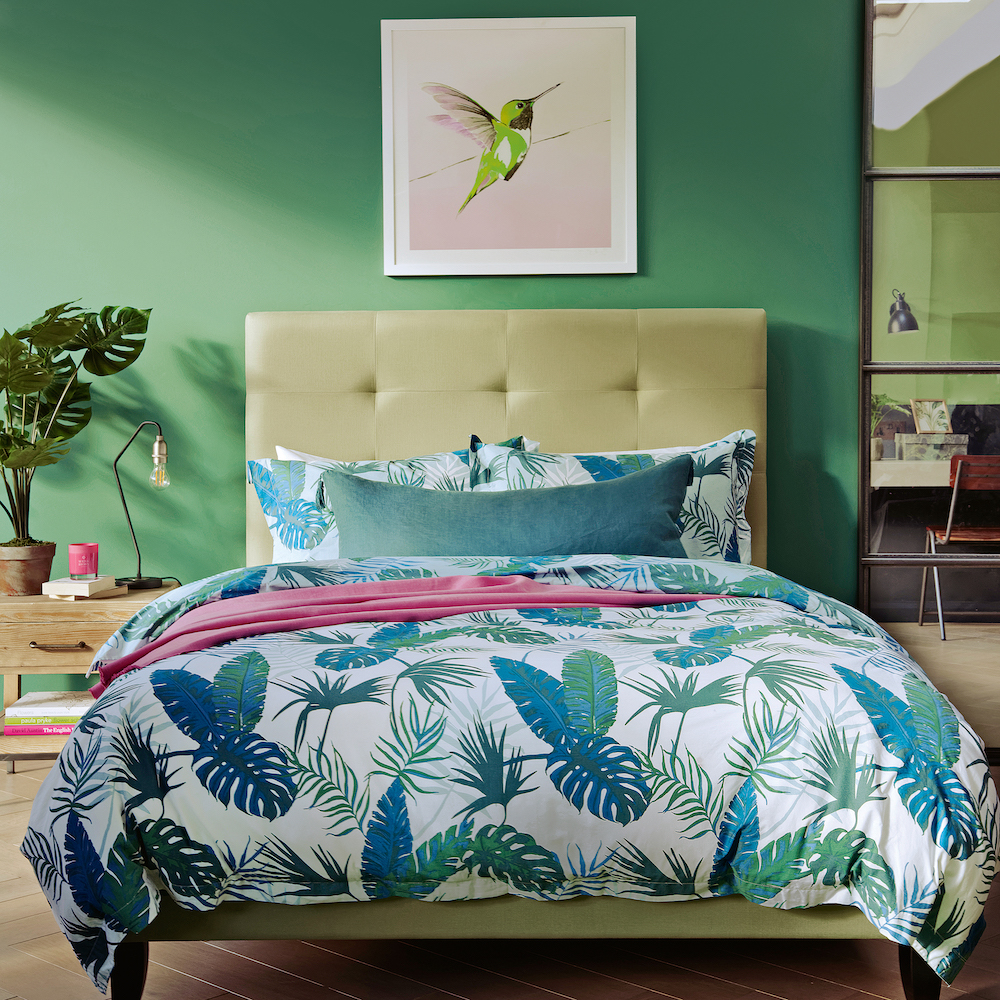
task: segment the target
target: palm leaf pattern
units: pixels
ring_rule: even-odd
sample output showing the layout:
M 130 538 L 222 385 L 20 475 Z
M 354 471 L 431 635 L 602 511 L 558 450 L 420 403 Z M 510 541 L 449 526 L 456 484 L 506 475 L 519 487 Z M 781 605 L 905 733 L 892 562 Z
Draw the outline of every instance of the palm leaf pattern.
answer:
M 976 736 L 895 642 L 858 611 L 762 570 L 727 561 L 600 556 L 339 559 L 281 563 L 219 574 L 156 600 L 99 652 L 102 663 L 147 645 L 187 609 L 235 597 L 315 586 L 439 576 L 526 575 L 544 583 L 626 591 L 723 595 L 718 599 L 645 607 L 538 608 L 480 611 L 432 621 L 362 622 L 265 635 L 167 659 L 117 678 L 69 740 L 47 780 L 22 848 L 82 964 L 97 984 L 106 984 L 115 941 L 148 922 L 162 891 L 199 910 L 230 900 L 305 902 L 410 897 L 434 901 L 507 893 L 549 900 L 590 893 L 667 900 L 738 893 L 769 907 L 850 901 L 892 939 L 913 944 L 942 975 L 954 977 L 981 931 L 981 914 L 998 854 L 997 798 Z M 749 482 L 749 458 L 736 448 L 730 456 L 704 455 L 701 497 L 722 474 Z M 602 475 L 626 474 L 646 461 L 641 453 L 591 465 Z M 427 466 L 399 472 L 429 476 Z

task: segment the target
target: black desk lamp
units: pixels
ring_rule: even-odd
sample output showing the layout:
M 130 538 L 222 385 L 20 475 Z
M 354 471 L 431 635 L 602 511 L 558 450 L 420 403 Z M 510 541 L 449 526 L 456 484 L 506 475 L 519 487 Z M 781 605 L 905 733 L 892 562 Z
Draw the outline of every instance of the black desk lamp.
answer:
M 154 467 L 149 479 L 150 484 L 154 489 L 161 490 L 167 488 L 171 483 L 166 469 L 167 449 L 160 425 L 154 421 L 144 421 L 136 429 L 113 463 L 113 470 L 137 557 L 137 574 L 133 577 L 116 578 L 116 585 L 127 585 L 130 590 L 156 589 L 163 586 L 163 578 L 143 577 L 141 571 L 141 556 L 116 465 L 144 426 L 150 425 L 156 427 L 157 432 L 152 451 Z

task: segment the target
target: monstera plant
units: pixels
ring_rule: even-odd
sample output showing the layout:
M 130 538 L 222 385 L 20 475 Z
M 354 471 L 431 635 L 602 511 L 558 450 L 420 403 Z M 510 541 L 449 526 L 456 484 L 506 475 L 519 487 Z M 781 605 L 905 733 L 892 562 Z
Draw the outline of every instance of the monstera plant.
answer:
M 4 331 L 0 343 L 0 462 L 7 502 L 0 504 L 13 525 L 14 538 L 0 547 L 42 545 L 31 537 L 29 529 L 30 491 L 36 468 L 56 463 L 70 451 L 67 442 L 85 427 L 91 418 L 90 383 L 80 380 L 80 369 L 95 376 L 107 376 L 122 371 L 136 360 L 143 349 L 150 310 L 110 306 L 92 313 L 65 302 L 47 309 L 44 315 L 11 333 Z

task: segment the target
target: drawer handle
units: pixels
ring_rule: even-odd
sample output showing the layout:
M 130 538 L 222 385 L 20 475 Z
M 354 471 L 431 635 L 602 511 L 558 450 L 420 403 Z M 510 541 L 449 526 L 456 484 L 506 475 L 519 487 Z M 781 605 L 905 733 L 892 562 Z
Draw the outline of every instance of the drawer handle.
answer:
M 48 644 L 31 641 L 28 648 L 50 651 L 62 651 L 82 649 L 87 649 L 86 642 L 82 641 L 71 644 Z

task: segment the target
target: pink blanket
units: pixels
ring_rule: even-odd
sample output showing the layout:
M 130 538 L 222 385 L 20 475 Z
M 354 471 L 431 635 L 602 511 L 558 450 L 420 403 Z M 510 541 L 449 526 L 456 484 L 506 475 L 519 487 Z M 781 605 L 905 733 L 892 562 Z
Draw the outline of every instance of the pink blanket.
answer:
M 100 667 L 101 682 L 90 689 L 98 697 L 118 675 L 173 655 L 197 651 L 220 643 L 265 633 L 302 630 L 361 621 L 399 622 L 432 620 L 458 614 L 490 610 L 535 607 L 621 606 L 629 607 L 650 606 L 717 598 L 721 595 L 641 593 L 537 582 L 527 577 L 514 575 L 505 577 L 457 576 L 325 586 L 261 593 L 214 602 L 191 610 L 146 645 Z

